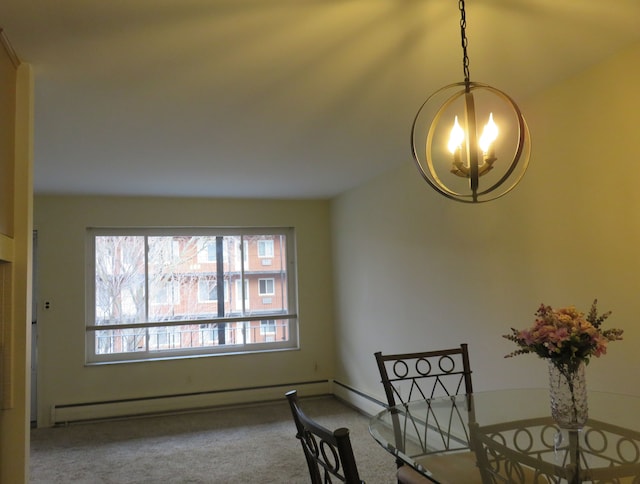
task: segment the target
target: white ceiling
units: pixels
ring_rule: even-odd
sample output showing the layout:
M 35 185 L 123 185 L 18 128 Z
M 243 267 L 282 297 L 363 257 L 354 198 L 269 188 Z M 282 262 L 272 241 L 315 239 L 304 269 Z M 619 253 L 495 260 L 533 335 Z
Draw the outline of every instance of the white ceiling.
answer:
M 35 192 L 50 193 L 301 198 L 331 197 L 391 167 L 410 162 L 409 127 L 420 104 L 438 87 L 463 80 L 457 0 L 4 0 L 0 1 L 0 24 L 20 59 L 33 65 L 35 72 Z M 634 0 L 466 0 L 471 80 L 488 83 L 523 101 L 534 92 L 596 63 L 627 45 L 640 40 L 640 1 Z

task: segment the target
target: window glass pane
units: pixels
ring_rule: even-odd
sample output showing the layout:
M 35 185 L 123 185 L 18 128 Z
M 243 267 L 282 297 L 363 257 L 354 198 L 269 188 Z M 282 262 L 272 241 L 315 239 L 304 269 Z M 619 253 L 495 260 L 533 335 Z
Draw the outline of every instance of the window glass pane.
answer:
M 156 237 L 147 237 L 148 249 L 148 261 L 147 274 L 150 297 L 150 301 L 154 303 L 149 305 L 148 321 L 165 321 L 183 318 L 183 308 L 189 304 L 190 294 L 184 290 L 186 279 L 183 275 L 188 266 L 188 262 L 196 253 L 194 242 L 191 237 L 176 237 L 172 236 Z
M 212 235 L 203 234 L 204 228 L 196 235 L 189 234 L 189 229 L 113 229 L 92 229 L 97 233 L 91 239 L 94 245 L 94 287 L 90 289 L 95 298 L 95 306 L 88 309 L 87 354 L 90 361 L 123 360 L 153 358 L 162 355 L 195 355 L 237 350 L 237 346 L 272 345 L 276 348 L 296 347 L 297 340 L 291 332 L 298 327 L 295 310 L 290 314 L 287 250 L 287 236 L 283 233 L 265 234 L 254 229 L 238 230 L 239 234 L 217 233 L 212 229 Z M 104 325 L 124 326 L 120 328 L 99 329 Z
M 273 320 L 251 321 L 249 329 L 250 333 L 250 338 L 253 343 L 272 342 L 287 340 L 289 336 L 289 321 L 285 319 L 278 320 Z
M 250 297 L 249 303 L 253 314 L 267 314 L 288 313 L 287 289 L 288 285 L 286 265 L 287 256 L 286 251 L 286 235 L 276 234 L 278 235 L 245 237 L 248 243 L 248 268 L 245 274 L 248 280 Z M 271 254 L 270 259 L 265 259 L 260 255 Z
M 159 351 L 180 349 L 209 348 L 221 345 L 227 345 L 236 343 L 229 336 L 233 329 L 232 324 L 229 328 L 225 327 L 231 323 L 221 324 L 195 324 L 175 326 L 149 328 L 149 351 Z
M 145 287 L 144 264 L 144 237 L 130 236 L 100 236 L 95 239 L 95 324 L 126 324 L 144 321 L 145 317 Z
M 223 237 L 193 236 L 182 236 L 160 237 L 153 236 L 148 238 L 149 251 L 148 264 L 149 292 L 153 295 L 166 290 L 167 283 L 175 286 L 175 293 L 179 296 L 166 301 L 164 305 L 154 305 L 149 307 L 149 322 L 209 319 L 224 316 L 224 303 L 218 304 L 218 295 L 217 278 L 219 271 L 226 280 L 225 265 L 227 246 Z M 219 245 L 221 264 L 217 262 L 217 249 Z M 225 294 L 227 284 L 225 280 Z
M 96 350 L 96 354 L 109 354 L 122 353 L 143 352 L 147 351 L 146 344 L 146 332 L 144 328 L 128 328 L 124 329 L 100 330 L 95 332 Z

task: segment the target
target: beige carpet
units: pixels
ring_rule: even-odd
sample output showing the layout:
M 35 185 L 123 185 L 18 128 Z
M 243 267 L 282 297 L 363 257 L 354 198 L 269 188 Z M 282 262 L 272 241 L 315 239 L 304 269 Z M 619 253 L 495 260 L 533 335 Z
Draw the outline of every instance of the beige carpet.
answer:
M 103 484 L 226 483 L 281 483 L 306 484 L 310 482 L 302 450 L 295 436 L 295 428 L 284 395 L 282 402 L 230 409 L 220 409 L 203 412 L 72 425 L 65 427 L 31 430 L 30 482 L 34 484 Z M 395 465 L 393 457 L 381 448 L 368 433 L 368 419 L 332 397 L 301 399 L 303 410 L 332 430 L 342 426 L 350 428 L 353 445 L 361 476 L 369 484 L 390 484 L 395 482 Z

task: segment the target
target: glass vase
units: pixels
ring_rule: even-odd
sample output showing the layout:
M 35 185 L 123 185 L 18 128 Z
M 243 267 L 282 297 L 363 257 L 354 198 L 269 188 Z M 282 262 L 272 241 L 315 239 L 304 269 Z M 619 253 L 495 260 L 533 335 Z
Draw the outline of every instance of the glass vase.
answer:
M 577 430 L 582 428 L 585 424 L 588 418 L 588 412 L 587 395 L 585 371 L 585 363 L 581 362 L 575 367 L 571 367 L 567 365 L 559 364 L 549 361 L 550 402 L 552 417 L 561 428 Z

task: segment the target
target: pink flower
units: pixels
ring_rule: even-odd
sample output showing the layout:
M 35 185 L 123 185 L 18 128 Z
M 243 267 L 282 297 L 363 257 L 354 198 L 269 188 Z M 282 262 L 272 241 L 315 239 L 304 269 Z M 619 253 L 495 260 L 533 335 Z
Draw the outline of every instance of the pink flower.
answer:
M 574 364 L 580 360 L 588 361 L 591 356 L 597 357 L 606 354 L 608 341 L 622 340 L 623 330 L 617 329 L 601 330 L 600 326 L 604 320 L 608 318 L 611 312 L 598 315 L 596 307 L 598 300 L 594 300 L 591 309 L 587 315 L 571 306 L 555 310 L 549 306 L 541 304 L 536 312 L 536 318 L 532 327 L 521 330 L 512 329 L 512 333 L 502 336 L 518 344 L 519 349 L 507 355 L 508 357 L 526 353 L 534 353 L 543 358 L 550 358 L 561 364 Z

